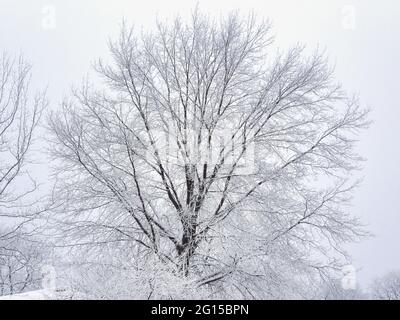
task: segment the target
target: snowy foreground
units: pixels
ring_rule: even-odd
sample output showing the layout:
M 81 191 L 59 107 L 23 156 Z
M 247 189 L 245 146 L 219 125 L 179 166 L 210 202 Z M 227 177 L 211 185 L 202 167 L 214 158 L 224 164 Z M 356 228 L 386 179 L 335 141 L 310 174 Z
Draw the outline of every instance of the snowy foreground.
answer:
M 74 296 L 71 292 L 63 289 L 59 289 L 55 291 L 50 290 L 46 289 L 42 289 L 42 290 L 31 291 L 18 294 L 4 296 L 0 296 L 0 300 L 71 300 Z

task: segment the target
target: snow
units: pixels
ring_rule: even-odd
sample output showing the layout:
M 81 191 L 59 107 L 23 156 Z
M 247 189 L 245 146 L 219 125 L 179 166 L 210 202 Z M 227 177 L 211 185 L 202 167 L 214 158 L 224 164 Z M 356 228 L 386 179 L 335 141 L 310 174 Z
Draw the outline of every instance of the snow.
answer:
M 52 292 L 46 289 L 42 289 L 44 290 L 39 290 L 22 293 L 18 294 L 3 296 L 0 297 L 0 300 L 50 300 L 54 299 L 54 292 Z

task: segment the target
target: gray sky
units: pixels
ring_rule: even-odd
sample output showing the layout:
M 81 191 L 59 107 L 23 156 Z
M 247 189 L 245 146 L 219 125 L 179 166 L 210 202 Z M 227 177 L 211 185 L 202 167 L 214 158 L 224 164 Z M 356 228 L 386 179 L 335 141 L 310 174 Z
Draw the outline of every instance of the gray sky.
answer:
M 368 160 L 365 164 L 363 185 L 357 190 L 354 201 L 354 210 L 376 237 L 351 246 L 350 251 L 354 258 L 354 265 L 361 268 L 357 276 L 362 285 L 366 285 L 374 277 L 394 269 L 400 269 L 400 165 L 400 158 L 398 126 L 400 115 L 397 94 L 400 89 L 400 83 L 397 78 L 400 74 L 400 2 L 396 0 L 333 0 L 329 1 L 313 0 L 222 0 L 199 0 L 199 4 L 202 11 L 218 15 L 232 9 L 238 9 L 243 12 L 254 10 L 260 17 L 269 17 L 273 22 L 277 42 L 283 49 L 300 42 L 313 48 L 318 45 L 327 50 L 332 62 L 336 64 L 336 76 L 349 92 L 358 94 L 362 103 L 372 109 L 371 117 L 375 124 L 361 136 L 360 151 Z M 49 86 L 48 92 L 52 107 L 56 106 L 73 83 L 78 84 L 88 72 L 94 59 L 107 56 L 107 38 L 117 34 L 122 17 L 140 27 L 153 27 L 156 15 L 164 17 L 179 13 L 186 16 L 198 1 L 112 0 L 59 1 L 0 0 L 0 50 L 23 53 L 34 65 L 35 86 Z

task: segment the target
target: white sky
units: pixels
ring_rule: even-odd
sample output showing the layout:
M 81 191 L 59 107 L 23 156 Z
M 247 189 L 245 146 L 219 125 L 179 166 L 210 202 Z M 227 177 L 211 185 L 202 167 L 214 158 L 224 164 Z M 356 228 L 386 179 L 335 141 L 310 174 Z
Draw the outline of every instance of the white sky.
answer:
M 350 247 L 356 267 L 361 267 L 357 277 L 364 286 L 373 278 L 393 269 L 400 269 L 400 158 L 398 125 L 400 118 L 397 94 L 400 89 L 398 78 L 400 74 L 400 2 L 396 0 L 279 0 L 222 0 L 199 0 L 199 7 L 203 11 L 218 15 L 232 9 L 238 9 L 244 13 L 253 9 L 260 17 L 269 17 L 273 22 L 277 42 L 283 49 L 300 41 L 311 47 L 319 46 L 327 49 L 332 62 L 336 63 L 336 76 L 348 91 L 359 95 L 363 104 L 373 109 L 371 117 L 375 124 L 362 136 L 359 152 L 368 159 L 363 172 L 365 179 L 354 200 L 354 210 L 369 227 L 376 237 Z M 152 0 L 131 1 L 125 0 L 71 0 L 67 1 L 46 0 L 0 0 L 0 50 L 23 53 L 34 65 L 35 86 L 49 86 L 48 92 L 52 107 L 56 107 L 63 95 L 67 94 L 71 85 L 79 83 L 89 70 L 94 58 L 107 57 L 107 38 L 117 34 L 122 17 L 140 27 L 153 27 L 157 13 L 161 18 L 179 13 L 185 17 L 195 5 L 197 1 L 181 0 L 158 1 Z

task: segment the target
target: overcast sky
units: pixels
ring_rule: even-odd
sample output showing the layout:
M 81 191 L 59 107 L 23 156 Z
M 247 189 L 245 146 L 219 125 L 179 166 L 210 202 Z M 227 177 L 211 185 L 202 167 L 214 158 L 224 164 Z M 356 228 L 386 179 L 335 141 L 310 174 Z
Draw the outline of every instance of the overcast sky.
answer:
M 350 251 L 354 258 L 354 265 L 359 268 L 358 277 L 362 285 L 367 285 L 372 278 L 394 269 L 400 269 L 400 165 L 399 134 L 400 112 L 398 103 L 400 67 L 400 4 L 398 0 L 332 0 L 328 1 L 314 0 L 223 0 L 199 0 L 200 10 L 217 15 L 222 14 L 232 9 L 238 9 L 244 13 L 253 9 L 258 15 L 272 19 L 277 42 L 283 49 L 300 42 L 312 48 L 319 46 L 325 48 L 336 68 L 336 77 L 349 92 L 358 94 L 361 102 L 372 109 L 371 117 L 374 123 L 368 131 L 361 136 L 360 151 L 367 160 L 362 174 L 365 178 L 354 199 L 354 211 L 376 236 L 351 247 Z M 16 53 L 22 52 L 34 65 L 34 86 L 47 86 L 52 108 L 56 108 L 62 98 L 73 84 L 78 84 L 90 70 L 90 66 L 95 58 L 107 56 L 107 38 L 117 34 L 122 17 L 138 26 L 146 28 L 154 26 L 156 16 L 170 17 L 178 13 L 186 17 L 197 1 L 111 0 L 70 0 L 66 1 L 46 0 L 0 0 L 0 49 Z

